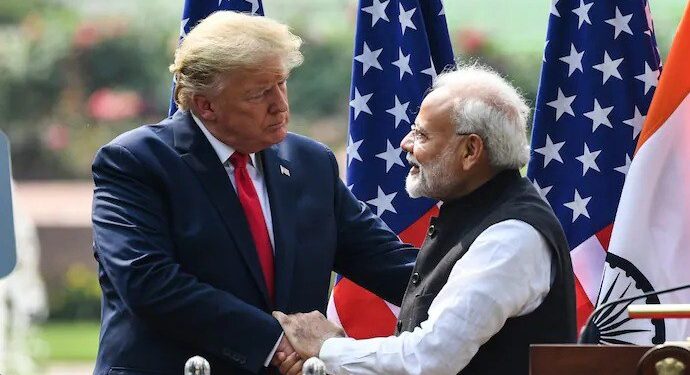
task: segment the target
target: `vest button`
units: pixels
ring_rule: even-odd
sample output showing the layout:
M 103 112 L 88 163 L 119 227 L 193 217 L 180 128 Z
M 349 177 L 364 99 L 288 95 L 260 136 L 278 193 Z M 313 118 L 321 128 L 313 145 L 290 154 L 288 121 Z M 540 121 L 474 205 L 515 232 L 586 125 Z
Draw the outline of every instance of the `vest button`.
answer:
M 427 235 L 429 236 L 427 237 L 432 237 L 436 234 L 436 230 L 435 225 L 434 226 L 433 224 L 429 226 Z
M 420 283 L 421 278 L 418 272 L 416 272 L 412 274 L 411 279 L 411 283 L 416 286 L 417 285 Z

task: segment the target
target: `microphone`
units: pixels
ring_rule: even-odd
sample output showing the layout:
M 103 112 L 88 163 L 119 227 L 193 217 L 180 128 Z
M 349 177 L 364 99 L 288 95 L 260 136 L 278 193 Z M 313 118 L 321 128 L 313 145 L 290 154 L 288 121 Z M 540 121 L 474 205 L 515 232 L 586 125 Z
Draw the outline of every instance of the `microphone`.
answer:
M 210 365 L 208 361 L 204 358 L 200 356 L 195 356 L 188 359 L 185 364 L 184 373 L 186 375 L 210 375 Z
M 315 357 L 311 357 L 304 362 L 303 369 L 303 375 L 326 375 L 326 371 L 325 364 L 319 358 Z
M 599 333 L 597 327 L 593 323 L 596 318 L 606 309 L 610 307 L 621 303 L 630 302 L 643 298 L 672 292 L 684 289 L 690 288 L 690 284 L 683 285 L 671 288 L 645 293 L 630 297 L 623 298 L 611 301 L 598 307 L 591 313 L 582 329 L 578 342 L 578 344 L 598 344 Z

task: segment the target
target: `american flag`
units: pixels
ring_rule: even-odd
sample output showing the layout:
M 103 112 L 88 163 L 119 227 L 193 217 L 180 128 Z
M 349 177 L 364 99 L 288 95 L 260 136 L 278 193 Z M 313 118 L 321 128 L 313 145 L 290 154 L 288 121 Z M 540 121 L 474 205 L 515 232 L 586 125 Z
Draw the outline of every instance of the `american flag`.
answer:
M 264 12 L 261 0 L 185 0 L 179 32 L 180 43 L 190 30 L 202 20 L 214 12 L 221 10 L 228 10 L 254 14 L 263 16 Z M 169 116 L 175 113 L 177 107 L 172 97 L 169 108 Z M 174 88 L 175 84 L 173 81 L 173 87 L 171 91 L 174 93 Z
M 571 250 L 571 257 L 576 277 L 576 290 L 579 327 L 583 324 L 597 300 L 612 227 L 623 185 L 642 126 L 658 81 L 661 66 L 648 2 L 644 0 L 552 0 L 540 84 L 537 96 L 531 147 L 532 152 L 527 174 L 543 198 L 548 201 L 564 228 Z
M 436 212 L 436 202 L 428 199 L 410 199 L 404 189 L 404 183 L 408 168 L 400 142 L 408 132 L 425 94 L 438 72 L 454 62 L 442 0 L 359 0 L 352 75 L 350 110 L 350 126 L 347 147 L 347 185 L 356 197 L 369 205 L 403 241 L 419 246 L 424 238 L 430 216 Z M 362 338 L 393 334 L 398 308 L 383 301 L 346 279 L 338 279 L 329 306 L 329 318 L 339 322 L 350 337 Z

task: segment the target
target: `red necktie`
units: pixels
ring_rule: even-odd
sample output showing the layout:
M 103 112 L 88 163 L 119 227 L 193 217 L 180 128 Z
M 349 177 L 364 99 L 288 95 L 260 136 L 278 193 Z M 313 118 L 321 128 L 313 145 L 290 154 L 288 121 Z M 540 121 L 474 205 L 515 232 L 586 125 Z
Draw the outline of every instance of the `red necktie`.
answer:
M 234 152 L 229 159 L 234 168 L 234 173 L 236 189 L 239 200 L 243 208 L 256 249 L 269 295 L 272 301 L 274 301 L 274 260 L 272 247 L 266 223 L 263 214 L 262 208 L 256 191 L 247 169 L 248 155 L 238 152 Z

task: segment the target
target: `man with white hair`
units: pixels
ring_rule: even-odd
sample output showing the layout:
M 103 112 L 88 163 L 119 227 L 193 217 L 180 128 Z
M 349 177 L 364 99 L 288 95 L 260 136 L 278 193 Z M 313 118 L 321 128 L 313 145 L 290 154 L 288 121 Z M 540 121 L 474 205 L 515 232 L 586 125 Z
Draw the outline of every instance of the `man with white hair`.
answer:
M 290 32 L 287 26 L 270 19 L 230 12 L 216 12 L 194 27 L 178 48 L 171 69 L 176 79 L 175 99 L 180 111 L 157 124 L 142 126 L 120 136 L 99 150 L 92 166 L 95 186 L 93 206 L 94 249 L 103 296 L 101 335 L 94 375 L 182 374 L 186 359 L 199 354 L 209 361 L 214 374 L 265 374 L 273 371 L 266 366 L 288 359 L 299 363 L 271 312 L 275 309 L 288 312 L 325 311 L 332 269 L 389 301 L 400 304 L 417 252 L 403 243 L 362 203 L 357 201 L 340 179 L 334 154 L 322 144 L 288 132 L 289 109 L 286 83 L 290 70 L 302 63 L 301 40 Z
M 574 284 L 568 246 L 561 227 L 551 209 L 528 180 L 520 176 L 519 170 L 528 160 L 526 125 L 529 109 L 520 95 L 508 82 L 492 71 L 476 65 L 441 74 L 424 100 L 412 129 L 401 142 L 411 166 L 405 187 L 412 198 L 424 196 L 442 200 L 439 216 L 433 219 L 403 299 L 397 327 L 398 336 L 360 340 L 342 337 L 342 331 L 317 313 L 290 315 L 275 313 L 291 343 L 303 357 L 318 356 L 324 361 L 329 374 L 528 374 L 528 348 L 531 343 L 567 343 L 575 340 Z

